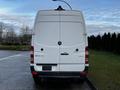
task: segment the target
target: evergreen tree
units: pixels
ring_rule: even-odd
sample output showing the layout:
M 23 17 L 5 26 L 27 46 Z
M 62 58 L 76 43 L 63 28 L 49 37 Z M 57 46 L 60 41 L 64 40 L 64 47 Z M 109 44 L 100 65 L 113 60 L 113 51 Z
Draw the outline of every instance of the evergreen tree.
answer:
M 89 47 L 90 49 L 101 50 L 112 52 L 119 53 L 120 55 L 120 32 L 119 34 L 113 33 L 112 34 L 108 33 L 104 33 L 104 35 L 103 36 L 97 35 L 96 37 L 93 35 L 89 37 L 88 38 L 89 43 L 88 41 L 89 44 Z
M 101 42 L 101 36 L 99 34 L 96 38 L 95 42 L 96 44 L 96 49 L 99 50 L 100 50 L 102 45 Z
M 117 42 L 116 47 L 117 51 L 116 49 L 117 53 L 119 53 L 120 55 L 120 32 L 117 36 L 117 41 L 115 42 Z
M 116 39 L 116 33 L 113 33 L 111 39 L 111 48 L 113 52 L 116 52 L 116 46 L 117 42 L 116 44 L 117 37 Z

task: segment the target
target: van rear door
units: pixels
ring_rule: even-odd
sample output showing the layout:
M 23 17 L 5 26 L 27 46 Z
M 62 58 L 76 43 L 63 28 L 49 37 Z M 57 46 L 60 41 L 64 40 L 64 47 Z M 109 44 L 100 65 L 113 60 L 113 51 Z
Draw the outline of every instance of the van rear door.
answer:
M 60 40 L 62 43 L 62 45 L 60 47 L 60 71 L 83 71 L 85 67 L 85 30 L 84 25 L 85 27 L 83 19 L 80 13 L 76 13 L 79 15 L 69 15 L 76 12 L 69 11 L 69 13 L 67 13 L 64 11 L 62 11 L 61 14 L 61 25 L 60 23 L 61 27 L 60 31 L 61 33 Z
M 45 65 L 51 65 L 52 69 L 52 71 L 59 71 L 59 65 L 58 67 L 59 61 L 59 48 L 58 44 L 59 38 L 59 12 L 58 15 L 56 11 L 55 13 L 52 11 L 41 11 L 41 13 L 37 15 L 37 17 L 35 27 L 35 33 L 34 37 L 35 36 L 34 44 L 35 48 L 34 46 L 35 54 L 35 64 L 40 65 L 35 67 L 36 71 L 40 71 L 42 70 L 42 66 Z M 55 63 L 56 65 L 54 69 L 52 66 L 53 64 L 53 67 Z

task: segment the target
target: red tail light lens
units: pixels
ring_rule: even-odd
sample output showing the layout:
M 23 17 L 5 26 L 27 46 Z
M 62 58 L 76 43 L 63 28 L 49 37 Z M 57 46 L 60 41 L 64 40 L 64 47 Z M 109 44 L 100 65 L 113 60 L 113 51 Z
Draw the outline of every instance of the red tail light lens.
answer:
M 89 55 L 88 51 L 88 47 L 86 47 L 85 50 L 85 64 L 88 64 L 88 59 Z
M 31 60 L 31 64 L 35 63 L 34 62 L 34 48 L 35 47 L 31 46 L 31 55 L 30 53 Z

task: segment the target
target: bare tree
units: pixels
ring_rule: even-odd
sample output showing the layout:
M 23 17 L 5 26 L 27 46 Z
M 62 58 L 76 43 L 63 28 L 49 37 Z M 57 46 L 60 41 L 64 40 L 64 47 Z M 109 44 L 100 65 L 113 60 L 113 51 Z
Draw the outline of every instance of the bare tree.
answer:
M 30 31 L 30 28 L 27 26 L 23 25 L 23 27 L 21 29 L 21 35 L 23 36 L 24 35 L 28 35 Z
M 22 25 L 24 26 L 21 28 L 21 39 L 20 39 L 22 44 L 27 45 L 31 44 L 30 43 L 31 37 L 31 29 L 27 26 Z
M 2 40 L 3 29 L 5 29 L 5 27 L 4 23 L 0 22 L 0 42 L 1 44 Z
M 16 36 L 17 36 L 15 32 L 13 27 L 8 27 L 10 28 L 7 28 L 5 37 L 4 42 L 5 43 L 9 44 L 13 44 L 16 43 Z

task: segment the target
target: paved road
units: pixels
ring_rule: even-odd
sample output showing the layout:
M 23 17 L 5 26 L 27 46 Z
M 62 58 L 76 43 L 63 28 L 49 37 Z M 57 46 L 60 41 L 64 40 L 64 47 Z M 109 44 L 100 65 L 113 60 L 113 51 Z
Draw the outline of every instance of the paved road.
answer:
M 4 50 L 0 50 L 0 58 L 6 57 L 16 54 L 18 54 L 22 51 L 10 51 Z
M 7 51 L 0 51 L 0 90 L 90 90 L 86 83 L 83 84 L 70 81 L 66 80 L 57 80 L 57 79 L 53 81 L 47 81 L 45 82 L 41 85 L 37 86 L 35 85 L 30 72 L 29 65 L 29 60 L 30 60 L 29 56 L 29 52 L 23 52 Z

